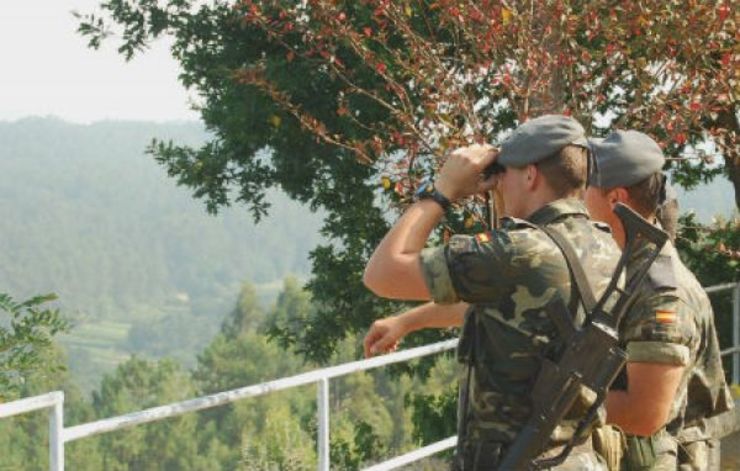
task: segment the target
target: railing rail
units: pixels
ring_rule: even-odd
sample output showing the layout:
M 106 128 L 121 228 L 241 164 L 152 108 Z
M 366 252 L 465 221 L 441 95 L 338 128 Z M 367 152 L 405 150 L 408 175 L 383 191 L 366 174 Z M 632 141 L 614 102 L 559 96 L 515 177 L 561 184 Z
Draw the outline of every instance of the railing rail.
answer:
M 70 427 L 63 427 L 63 392 L 57 391 L 0 405 L 0 419 L 41 409 L 49 409 L 50 455 L 50 470 L 62 471 L 64 467 L 64 444 L 79 439 L 223 405 L 247 398 L 261 396 L 272 392 L 310 384 L 317 384 L 317 394 L 318 436 L 317 443 L 319 471 L 328 471 L 330 467 L 329 452 L 329 413 L 330 379 L 353 373 L 372 369 L 450 350 L 456 347 L 458 339 L 452 339 L 433 344 L 414 348 L 377 357 L 334 366 L 254 385 L 183 401 Z M 740 283 L 727 283 L 706 288 L 707 294 L 732 289 L 732 314 L 733 346 L 722 351 L 722 356 L 733 354 L 732 383 L 740 384 Z M 381 471 L 394 469 L 454 447 L 457 439 L 453 436 L 432 444 L 367 468 L 368 471 Z
M 55 391 L 41 395 L 27 398 L 0 405 L 0 418 L 4 418 L 44 409 L 49 409 L 49 461 L 51 471 L 64 470 L 63 415 L 64 392 L 60 391 Z

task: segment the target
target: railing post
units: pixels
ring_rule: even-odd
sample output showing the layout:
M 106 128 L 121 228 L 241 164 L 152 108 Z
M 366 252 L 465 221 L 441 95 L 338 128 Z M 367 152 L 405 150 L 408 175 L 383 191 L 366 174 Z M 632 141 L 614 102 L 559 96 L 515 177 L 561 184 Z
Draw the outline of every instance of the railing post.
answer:
M 737 349 L 740 345 L 740 282 L 738 282 L 733 289 L 733 315 L 732 319 L 733 339 L 733 348 Z M 740 351 L 733 351 L 733 358 L 732 383 L 735 384 L 740 384 Z
M 317 410 L 318 418 L 318 471 L 329 471 L 330 467 L 329 426 L 329 382 L 328 378 L 322 378 L 317 382 L 318 390 L 317 395 L 318 405 Z
M 49 411 L 49 466 L 51 471 L 63 471 L 65 465 L 63 427 L 64 428 L 63 412 L 64 398 L 64 392 L 58 392 L 55 403 Z

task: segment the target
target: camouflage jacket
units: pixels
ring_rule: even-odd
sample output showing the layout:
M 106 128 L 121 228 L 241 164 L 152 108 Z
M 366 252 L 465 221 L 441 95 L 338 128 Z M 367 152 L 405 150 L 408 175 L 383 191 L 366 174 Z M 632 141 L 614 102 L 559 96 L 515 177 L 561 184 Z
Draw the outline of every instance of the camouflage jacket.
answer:
M 694 430 L 695 441 L 708 437 L 701 428 L 703 419 L 725 411 L 732 407 L 732 401 L 724 378 L 712 308 L 707 295 L 694 276 L 682 263 L 674 247 L 668 243 L 648 273 L 648 282 L 642 286 L 638 297 L 627 313 L 620 327 L 620 342 L 628 354 L 628 362 L 662 363 L 686 367 L 674 399 L 665 428 L 654 435 L 655 452 L 659 455 L 665 453 L 676 454 L 676 437 L 686 426 Z M 625 389 L 627 385 L 626 375 L 622 372 L 613 387 L 617 389 Z M 638 252 L 632 260 L 640 258 Z M 629 264 L 627 270 L 629 275 L 631 268 Z
M 504 448 L 511 443 L 529 418 L 531 407 L 530 392 L 539 370 L 542 356 L 559 349 L 560 337 L 555 327 L 543 309 L 555 296 L 560 297 L 568 304 L 571 300 L 572 291 L 570 275 L 562 252 L 538 225 L 546 225 L 563 234 L 572 244 L 585 270 L 596 297 L 600 296 L 607 286 L 620 255 L 607 226 L 590 220 L 582 202 L 574 199 L 561 199 L 542 207 L 525 220 L 508 218 L 504 220 L 502 229 L 473 236 L 454 236 L 446 246 L 423 250 L 421 260 L 427 284 L 435 303 L 469 302 L 471 306 L 466 315 L 458 353 L 461 361 L 469 365 L 461 380 L 461 399 L 459 405 L 459 450 L 464 450 L 473 444 L 487 443 Z M 570 438 L 576 421 L 585 414 L 585 408 L 569 412 L 570 419 L 557 428 L 550 445 L 554 446 Z

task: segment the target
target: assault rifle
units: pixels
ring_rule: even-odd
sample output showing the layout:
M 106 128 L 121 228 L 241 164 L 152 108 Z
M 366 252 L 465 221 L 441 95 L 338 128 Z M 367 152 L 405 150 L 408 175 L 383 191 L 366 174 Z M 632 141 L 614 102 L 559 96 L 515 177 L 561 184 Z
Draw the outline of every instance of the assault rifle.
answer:
M 585 323 L 579 327 L 563 301 L 559 299 L 547 306 L 546 311 L 555 324 L 563 341 L 564 350 L 557 361 L 544 359 L 533 390 L 533 407 L 531 417 L 508 450 L 499 466 L 500 470 L 533 470 L 555 466 L 562 463 L 594 419 L 605 399 L 609 388 L 626 361 L 626 354 L 618 345 L 618 327 L 621 319 L 634 300 L 638 289 L 653 262 L 668 239 L 666 233 L 649 223 L 626 206 L 618 204 L 614 210 L 624 226 L 626 238 L 625 247 L 609 285 L 597 304 L 596 303 L 580 263 L 567 240 L 551 229 L 543 228 L 564 252 L 572 277 L 578 288 L 586 313 Z M 538 460 L 538 456 L 544 451 L 553 431 L 571 408 L 583 387 L 590 389 L 597 397 L 585 416 L 578 424 L 572 438 L 557 456 Z M 624 289 L 620 288 L 620 280 L 628 262 L 637 251 L 643 254 L 625 282 Z

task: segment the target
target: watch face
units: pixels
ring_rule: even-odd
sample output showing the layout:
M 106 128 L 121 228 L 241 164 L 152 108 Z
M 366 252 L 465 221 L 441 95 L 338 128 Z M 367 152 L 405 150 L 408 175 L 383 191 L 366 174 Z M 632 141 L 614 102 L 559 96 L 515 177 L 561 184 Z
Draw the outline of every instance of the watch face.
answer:
M 416 190 L 415 195 L 417 198 L 421 198 L 427 195 L 429 195 L 433 193 L 434 189 L 433 183 L 431 182 L 425 182 L 420 185 L 418 189 Z

